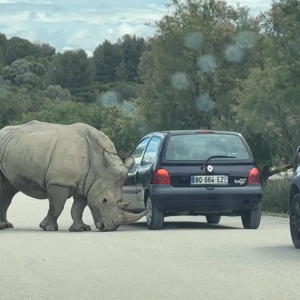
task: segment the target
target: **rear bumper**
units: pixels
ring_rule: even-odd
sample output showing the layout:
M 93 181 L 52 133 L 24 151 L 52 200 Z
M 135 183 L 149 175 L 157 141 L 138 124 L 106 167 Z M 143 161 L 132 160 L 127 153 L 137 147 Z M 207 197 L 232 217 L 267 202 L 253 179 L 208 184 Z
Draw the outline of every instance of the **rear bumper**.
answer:
M 208 188 L 202 187 L 185 187 L 175 188 L 170 185 L 151 185 L 150 188 L 151 199 L 153 203 L 157 205 L 158 209 L 167 212 L 192 212 L 206 214 L 204 213 L 226 214 L 237 213 L 241 211 L 250 210 L 257 208 L 261 201 L 262 193 L 262 189 L 260 185 L 256 185 L 243 187 L 233 187 L 235 188 L 225 187 Z

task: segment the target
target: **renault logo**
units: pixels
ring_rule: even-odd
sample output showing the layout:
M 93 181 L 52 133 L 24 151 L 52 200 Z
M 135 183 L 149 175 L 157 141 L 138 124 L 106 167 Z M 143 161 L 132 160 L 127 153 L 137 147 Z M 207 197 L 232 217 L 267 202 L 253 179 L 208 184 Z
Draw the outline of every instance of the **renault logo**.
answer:
M 213 166 L 209 165 L 207 167 L 207 172 L 211 173 L 212 171 L 213 173 Z

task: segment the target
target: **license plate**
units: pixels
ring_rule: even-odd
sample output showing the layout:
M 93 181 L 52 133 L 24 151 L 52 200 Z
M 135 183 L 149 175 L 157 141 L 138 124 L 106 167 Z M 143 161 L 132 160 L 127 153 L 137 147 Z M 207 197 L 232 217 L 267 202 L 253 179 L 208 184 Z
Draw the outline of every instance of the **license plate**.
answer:
M 196 176 L 191 176 L 191 185 L 227 185 L 228 183 L 228 176 L 222 175 L 198 175 Z

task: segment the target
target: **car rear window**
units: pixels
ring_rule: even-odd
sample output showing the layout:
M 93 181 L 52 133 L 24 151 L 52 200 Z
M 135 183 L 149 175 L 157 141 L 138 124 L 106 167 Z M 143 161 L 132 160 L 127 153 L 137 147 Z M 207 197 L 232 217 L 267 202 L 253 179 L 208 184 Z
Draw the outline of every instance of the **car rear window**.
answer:
M 211 156 L 215 155 L 230 156 L 236 157 L 232 160 L 248 160 L 250 157 L 246 147 L 242 140 L 238 135 L 226 134 L 186 134 L 172 135 L 169 140 L 167 146 L 165 157 L 166 160 L 175 161 L 180 161 L 205 160 Z

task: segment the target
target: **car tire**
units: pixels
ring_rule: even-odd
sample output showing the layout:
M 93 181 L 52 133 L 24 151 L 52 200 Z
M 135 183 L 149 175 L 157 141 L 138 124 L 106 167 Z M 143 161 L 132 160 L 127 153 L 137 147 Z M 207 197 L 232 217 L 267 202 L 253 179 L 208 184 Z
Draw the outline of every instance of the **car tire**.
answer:
M 207 215 L 206 218 L 208 224 L 219 224 L 221 217 L 222 216 L 219 216 Z
M 259 207 L 250 211 L 246 211 L 242 216 L 241 218 L 242 218 L 243 227 L 246 229 L 256 229 L 260 226 L 261 216 L 262 215 L 261 208 L 261 204 L 259 204 Z
M 300 193 L 296 194 L 291 202 L 290 207 L 290 232 L 292 240 L 293 243 L 295 248 L 300 249 L 300 231 L 299 233 L 300 225 Z
M 153 230 L 159 230 L 163 228 L 164 220 L 164 212 L 159 210 L 158 209 L 156 205 L 152 202 L 151 197 L 149 194 L 146 201 L 146 207 L 148 211 L 147 212 L 146 217 L 148 228 L 148 229 Z

